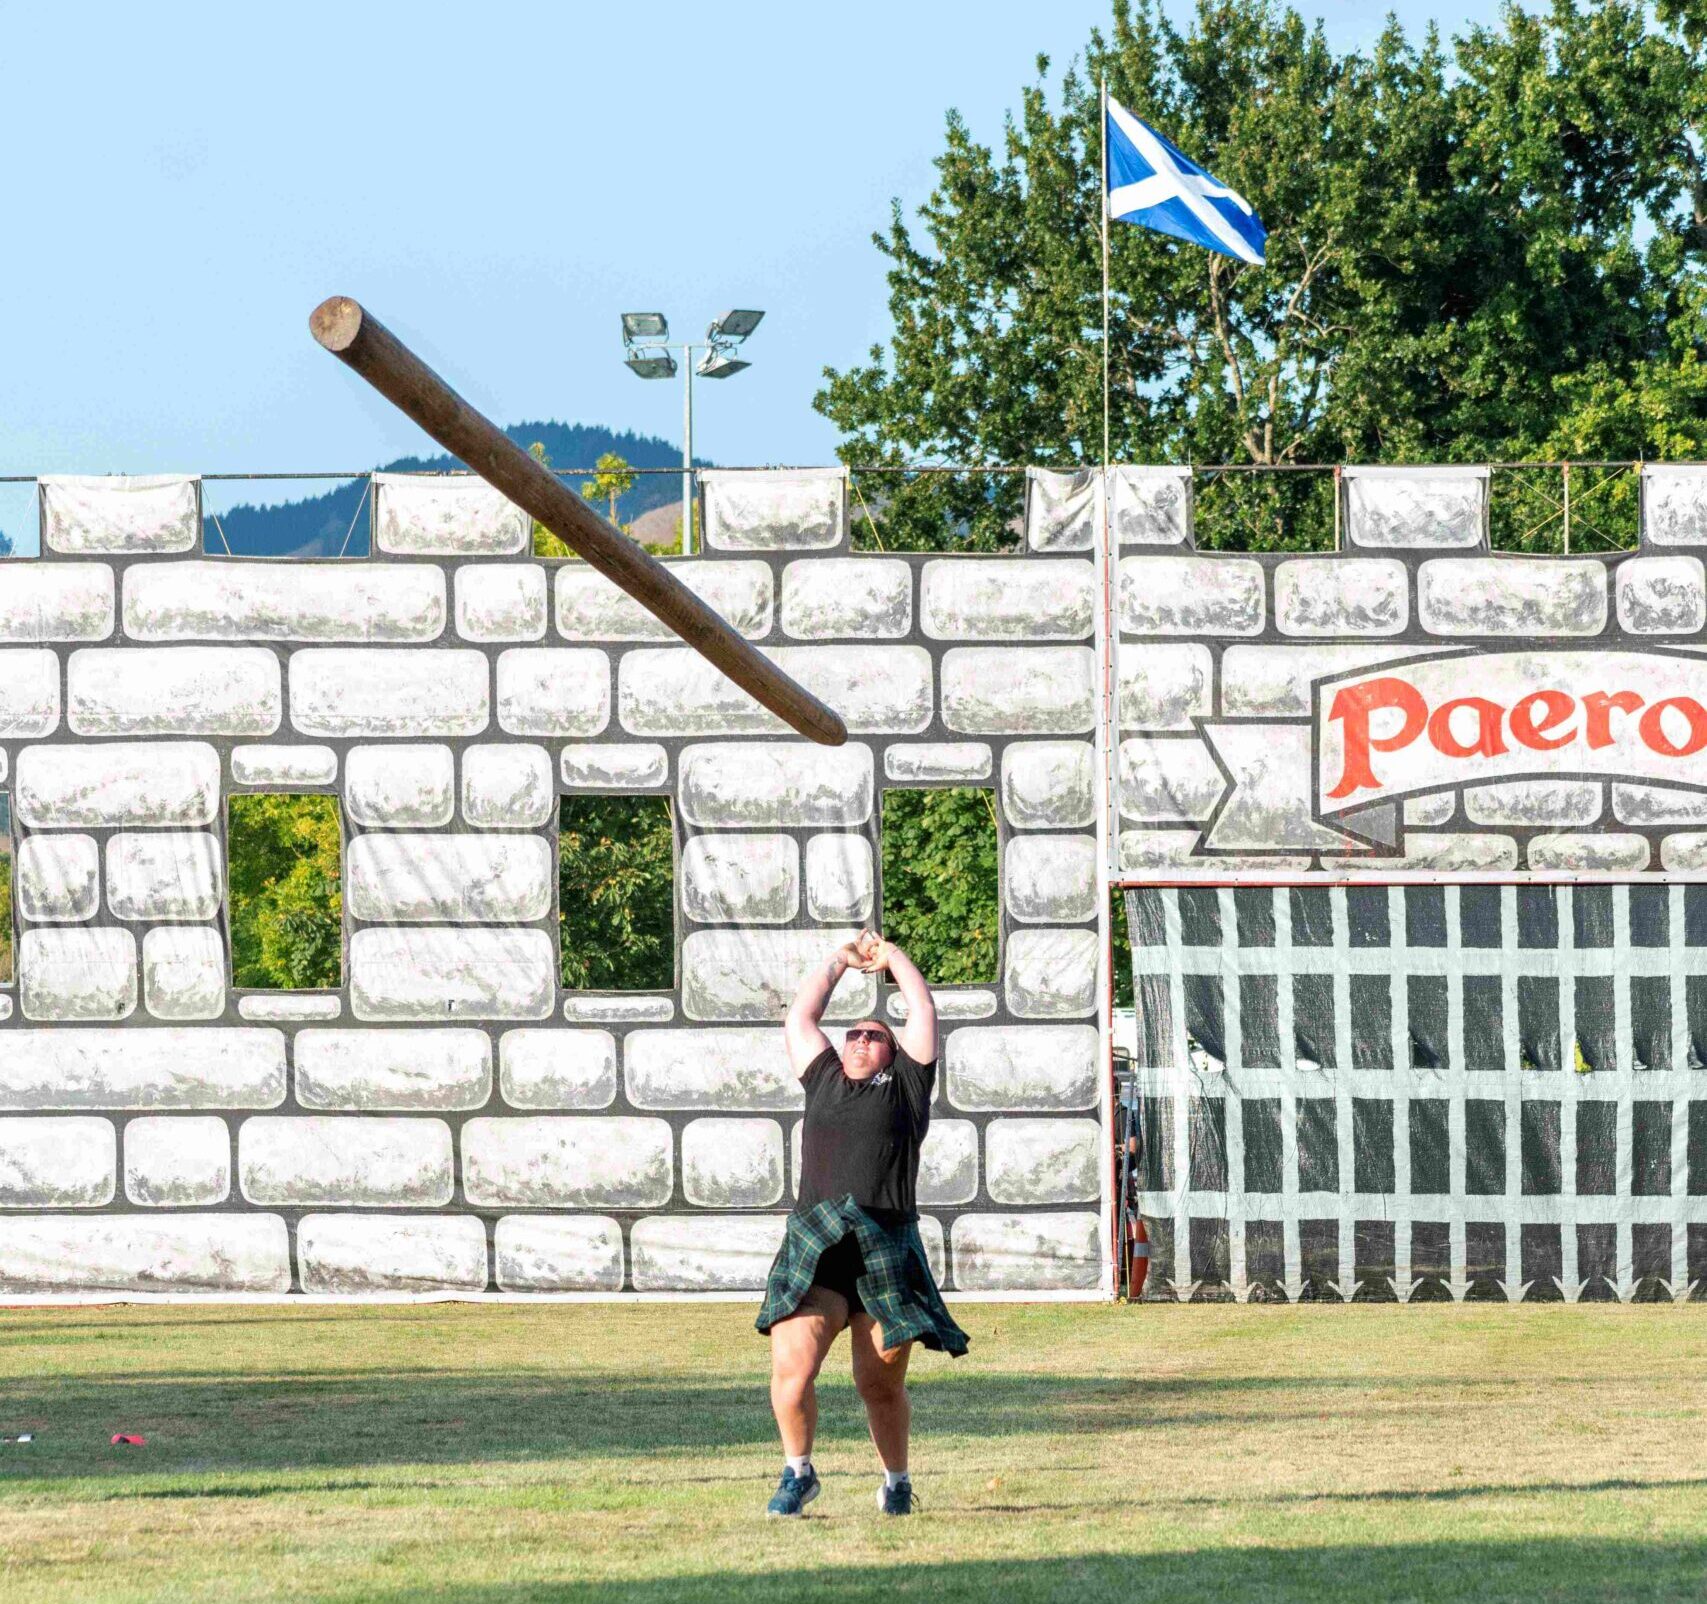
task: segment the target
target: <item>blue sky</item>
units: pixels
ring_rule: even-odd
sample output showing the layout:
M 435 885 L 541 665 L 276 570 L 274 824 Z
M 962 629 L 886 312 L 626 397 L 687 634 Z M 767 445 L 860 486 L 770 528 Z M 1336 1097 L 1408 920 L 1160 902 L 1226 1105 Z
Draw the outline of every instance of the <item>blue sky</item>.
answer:
M 1108 14 L 1107 0 L 865 0 L 858 6 L 654 4 L 348 4 L 339 8 L 209 5 L 59 7 L 0 0 L 0 130 L 10 225 L 0 263 L 0 473 L 359 469 L 426 446 L 419 433 L 311 344 L 305 317 L 327 293 L 354 293 L 500 422 L 551 416 L 680 437 L 680 385 L 638 382 L 620 364 L 617 313 L 656 306 L 693 336 L 730 305 L 766 309 L 747 374 L 698 392 L 696 450 L 723 463 L 831 461 L 834 434 L 809 405 L 824 363 L 850 364 L 887 331 L 882 261 L 868 242 L 896 196 L 912 209 L 928 195 L 946 107 L 959 107 L 979 137 L 994 140 L 1041 50 L 1063 63 Z M 1339 47 L 1365 43 L 1379 30 L 1382 8 L 1320 0 L 1310 5 Z M 1463 0 L 1440 14 L 1447 30 L 1496 15 L 1496 4 Z M 1408 0 L 1395 9 L 1416 30 L 1435 8 Z

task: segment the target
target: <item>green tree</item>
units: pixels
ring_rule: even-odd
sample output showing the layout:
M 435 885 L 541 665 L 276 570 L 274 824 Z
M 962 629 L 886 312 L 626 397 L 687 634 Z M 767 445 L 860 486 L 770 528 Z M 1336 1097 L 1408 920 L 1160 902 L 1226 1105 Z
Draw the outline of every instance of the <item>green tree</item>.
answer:
M 633 488 L 637 477 L 629 463 L 619 454 L 607 451 L 596 460 L 594 478 L 583 481 L 580 488 L 583 496 L 590 500 L 605 499 L 608 504 L 608 520 L 618 527 L 617 506 L 619 498 Z
M 341 830 L 336 800 L 329 796 L 261 793 L 232 796 L 229 801 L 228 870 L 233 976 L 238 987 L 294 989 L 338 986 L 342 971 L 341 885 Z
M 534 555 L 540 557 L 570 558 L 578 555 L 565 542 L 536 518 L 532 523 L 532 550 Z M 528 448 L 529 455 L 549 469 L 551 465 L 550 457 L 543 442 L 535 441 Z
M 668 797 L 575 795 L 563 798 L 560 806 L 559 875 L 560 969 L 563 986 L 574 989 L 669 989 L 674 983 L 674 833 Z
M 1320 31 L 1269 0 L 1202 0 L 1182 31 L 1150 0 L 1115 0 L 1110 31 L 1093 30 L 1082 59 L 1054 80 L 1045 57 L 996 149 L 980 144 L 952 111 L 935 187 L 912 228 L 897 205 L 876 244 L 887 260 L 892 337 L 858 366 L 828 370 L 816 404 L 841 430 L 843 461 L 1082 464 L 1099 460 L 1102 432 L 1098 82 L 1250 199 L 1269 231 L 1267 265 L 1257 269 L 1125 224 L 1111 228 L 1111 451 L 1115 460 L 1254 464 L 1701 455 L 1707 444 L 1703 247 L 1707 245 L 1707 187 L 1698 162 L 1706 80 L 1701 0 L 1665 8 L 1658 23 L 1628 0 L 1557 1 L 1536 17 L 1516 9 L 1444 47 L 1432 29 L 1415 43 L 1391 22 L 1369 53 L 1334 54 Z M 989 548 L 1012 544 L 1021 483 L 994 475 L 888 480 L 886 545 Z M 1244 545 L 1297 545 L 1313 488 L 1303 476 L 1241 475 L 1217 489 L 1235 503 Z
M 905 948 L 928 981 L 937 984 L 988 983 L 998 978 L 998 835 L 992 793 L 982 788 L 956 787 L 939 789 L 893 789 L 883 792 L 881 823 L 883 934 Z

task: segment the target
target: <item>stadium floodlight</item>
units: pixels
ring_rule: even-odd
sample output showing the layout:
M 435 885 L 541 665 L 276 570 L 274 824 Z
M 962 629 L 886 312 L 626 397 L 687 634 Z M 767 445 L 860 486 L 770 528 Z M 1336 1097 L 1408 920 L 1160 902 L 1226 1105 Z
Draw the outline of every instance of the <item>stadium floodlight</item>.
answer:
M 715 344 L 740 342 L 753 333 L 765 315 L 762 310 L 732 310 L 725 313 L 709 327 L 708 336 Z
M 674 357 L 665 352 L 650 354 L 642 352 L 625 358 L 626 365 L 641 379 L 666 379 L 674 377 L 677 371 L 677 364 Z
M 727 350 L 714 347 L 697 363 L 696 372 L 702 377 L 712 379 L 725 379 L 751 366 L 749 362 L 738 359 L 728 354 Z
M 621 315 L 625 344 L 668 340 L 668 323 L 664 314 L 656 312 L 626 312 Z

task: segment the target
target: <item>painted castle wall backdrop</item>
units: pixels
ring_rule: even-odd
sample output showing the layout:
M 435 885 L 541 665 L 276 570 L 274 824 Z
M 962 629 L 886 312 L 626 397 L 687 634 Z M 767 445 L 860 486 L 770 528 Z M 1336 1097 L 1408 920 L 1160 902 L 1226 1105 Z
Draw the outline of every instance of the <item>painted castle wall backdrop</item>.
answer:
M 738 629 L 844 714 L 853 736 L 837 751 L 803 743 L 583 563 L 532 560 L 527 519 L 476 480 L 378 476 L 372 560 L 250 561 L 205 555 L 194 479 L 43 480 L 43 557 L 0 565 L 0 777 L 14 814 L 17 974 L 0 1003 L 0 1294 L 17 1296 L 731 1293 L 760 1286 L 797 1183 L 800 1101 L 778 1025 L 799 978 L 879 909 L 877 825 L 883 788 L 974 784 L 994 789 L 1002 858 L 1001 974 L 991 985 L 942 991 L 944 1054 L 919 1187 L 928 1249 L 952 1292 L 1095 1294 L 1106 1285 L 1103 917 L 1099 912 L 1102 781 L 1099 556 L 1075 534 L 1002 558 L 851 555 L 843 474 L 706 473 L 706 552 L 676 570 Z M 677 828 L 677 985 L 654 994 L 566 993 L 557 980 L 557 798 L 575 791 L 669 796 Z M 343 824 L 344 984 L 319 993 L 242 992 L 231 985 L 223 819 L 231 796 L 279 790 L 335 796 Z M 830 1022 L 899 1007 L 888 986 L 850 974 L 833 997 Z
M 1649 467 L 1642 476 L 1642 544 L 1637 552 L 1551 557 L 1496 555 L 1487 548 L 1487 469 L 1344 469 L 1341 552 L 1230 556 L 1193 550 L 1189 474 L 1156 470 L 1144 480 L 1149 510 L 1125 526 L 1118 560 L 1119 816 L 1115 873 L 1128 884 L 1139 1024 L 1136 1081 L 1145 1137 L 1135 1184 L 1153 1241 L 1148 1296 L 1207 1299 L 1682 1298 L 1707 1291 L 1707 786 L 1707 471 Z

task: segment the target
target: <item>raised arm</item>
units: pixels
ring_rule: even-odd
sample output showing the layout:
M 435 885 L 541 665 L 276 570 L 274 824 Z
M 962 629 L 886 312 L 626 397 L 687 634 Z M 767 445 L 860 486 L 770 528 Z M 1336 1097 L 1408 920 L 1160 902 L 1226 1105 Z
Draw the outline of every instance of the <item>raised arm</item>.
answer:
M 860 958 L 854 944 L 849 943 L 840 948 L 825 962 L 808 973 L 797 992 L 784 1021 L 785 1041 L 791 1065 L 797 1076 L 803 1075 L 813 1060 L 831 1044 L 820 1027 L 820 1021 L 837 983 L 848 968 L 859 966 Z
M 931 990 L 916 966 L 906 953 L 894 943 L 877 938 L 875 948 L 867 957 L 867 964 L 873 968 L 886 968 L 907 1004 L 908 1015 L 899 1037 L 900 1046 L 919 1064 L 933 1063 L 938 1055 L 938 1038 L 936 1014 Z

